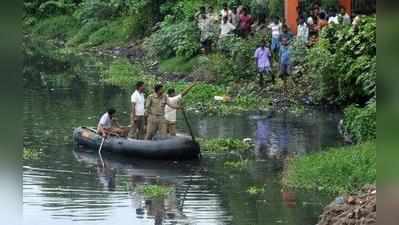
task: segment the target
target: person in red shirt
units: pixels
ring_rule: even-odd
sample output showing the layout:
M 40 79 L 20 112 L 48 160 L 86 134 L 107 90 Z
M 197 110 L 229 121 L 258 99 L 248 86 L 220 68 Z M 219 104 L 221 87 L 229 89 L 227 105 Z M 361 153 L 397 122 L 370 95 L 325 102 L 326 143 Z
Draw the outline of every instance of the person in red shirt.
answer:
M 250 34 L 251 31 L 251 27 L 253 22 L 252 16 L 248 14 L 248 9 L 244 7 L 240 16 L 239 25 L 240 35 L 243 37 L 247 37 L 249 33 Z

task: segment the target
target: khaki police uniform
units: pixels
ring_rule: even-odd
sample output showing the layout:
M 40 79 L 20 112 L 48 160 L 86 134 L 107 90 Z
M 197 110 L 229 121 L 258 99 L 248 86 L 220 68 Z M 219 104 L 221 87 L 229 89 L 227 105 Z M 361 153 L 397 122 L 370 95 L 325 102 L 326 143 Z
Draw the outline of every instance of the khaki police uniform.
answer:
M 159 96 L 155 93 L 154 93 L 149 96 L 148 97 L 146 101 L 146 112 L 148 116 L 147 126 L 147 130 L 145 139 L 148 140 L 152 140 L 158 131 L 161 137 L 165 137 L 167 132 L 166 131 L 166 121 L 164 117 L 165 106 L 166 104 L 167 99 L 165 95 Z

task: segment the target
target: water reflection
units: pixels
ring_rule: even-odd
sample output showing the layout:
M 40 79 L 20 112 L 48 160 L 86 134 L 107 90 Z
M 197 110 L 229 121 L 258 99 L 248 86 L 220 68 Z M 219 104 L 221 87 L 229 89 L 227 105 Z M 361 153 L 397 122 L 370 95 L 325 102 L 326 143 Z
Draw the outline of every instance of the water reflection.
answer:
M 224 137 L 247 138 L 252 138 L 255 140 L 256 148 L 255 154 L 259 157 L 281 158 L 288 154 L 304 154 L 308 152 L 317 151 L 321 149 L 325 146 L 334 146 L 340 143 L 336 141 L 341 139 L 336 126 L 340 118 L 340 114 L 322 112 L 311 109 L 307 109 L 303 114 L 293 114 L 288 112 L 280 113 L 271 113 L 261 114 L 251 113 L 238 116 L 233 116 L 204 118 L 192 114 L 193 126 L 199 136 L 207 138 Z M 185 132 L 185 126 L 177 127 L 181 132 Z M 181 120 L 179 124 L 185 124 Z
M 113 169 L 110 164 L 108 160 L 105 160 L 105 162 L 102 158 L 98 158 L 100 159 L 97 159 L 97 176 L 100 182 L 104 187 L 104 189 L 111 191 L 114 191 L 115 189 L 115 182 L 116 170 Z
M 126 185 L 125 187 L 129 194 L 131 206 L 135 213 L 136 219 L 153 220 L 155 224 L 212 224 L 219 223 L 223 220 L 225 212 L 222 206 L 219 194 L 212 192 L 207 185 L 207 179 L 201 174 L 202 168 L 200 164 L 193 162 L 188 163 L 166 162 L 159 162 L 140 160 L 130 160 L 118 157 L 108 155 L 103 157 L 103 163 L 100 159 L 94 152 L 86 151 L 74 151 L 74 156 L 78 161 L 87 165 L 92 165 L 96 167 L 98 182 L 108 190 L 114 191 L 118 190 L 112 181 L 118 180 Z M 147 198 L 140 190 L 146 185 L 157 185 L 168 187 L 171 191 L 163 198 Z

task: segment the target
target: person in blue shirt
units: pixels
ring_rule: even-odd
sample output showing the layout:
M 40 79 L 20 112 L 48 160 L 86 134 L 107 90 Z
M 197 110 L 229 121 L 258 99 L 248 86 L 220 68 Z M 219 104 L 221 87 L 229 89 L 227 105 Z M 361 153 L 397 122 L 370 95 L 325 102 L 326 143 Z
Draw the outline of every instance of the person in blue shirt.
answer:
M 281 43 L 280 52 L 279 50 L 280 68 L 280 76 L 284 83 L 284 91 L 286 95 L 287 87 L 287 79 L 291 72 L 291 49 L 290 47 L 288 38 L 282 38 Z

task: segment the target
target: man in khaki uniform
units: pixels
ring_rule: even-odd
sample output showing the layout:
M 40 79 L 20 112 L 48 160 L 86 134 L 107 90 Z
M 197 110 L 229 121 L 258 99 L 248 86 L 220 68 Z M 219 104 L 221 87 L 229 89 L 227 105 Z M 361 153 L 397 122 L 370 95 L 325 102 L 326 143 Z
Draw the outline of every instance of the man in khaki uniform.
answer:
M 155 86 L 153 94 L 149 95 L 146 101 L 146 107 L 145 111 L 148 116 L 147 126 L 147 130 L 145 140 L 152 140 L 155 135 L 159 131 L 161 137 L 166 137 L 166 121 L 164 115 L 165 110 L 165 106 L 167 103 L 167 99 L 163 92 L 163 86 L 159 84 Z

